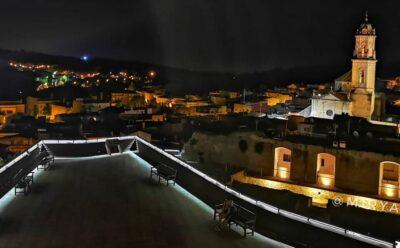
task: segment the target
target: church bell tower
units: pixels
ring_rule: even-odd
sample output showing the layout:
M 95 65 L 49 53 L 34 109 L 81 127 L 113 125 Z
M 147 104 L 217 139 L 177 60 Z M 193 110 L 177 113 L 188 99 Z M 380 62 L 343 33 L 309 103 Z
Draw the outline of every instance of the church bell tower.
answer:
M 368 13 L 366 12 L 364 21 L 356 31 L 355 40 L 355 46 L 353 54 L 352 65 L 352 88 L 361 88 L 365 89 L 370 92 L 373 92 L 375 89 L 375 82 L 376 62 L 377 64 L 376 55 L 375 44 L 376 36 L 376 32 L 372 25 L 369 22 L 368 17 Z
M 351 87 L 353 90 L 351 97 L 350 115 L 363 118 L 370 119 L 374 111 L 375 99 L 375 90 L 376 68 L 376 52 L 375 48 L 376 32 L 372 25 L 369 22 L 368 17 L 368 13 L 366 12 L 364 20 L 355 34 L 355 45 L 352 62 L 352 76 Z

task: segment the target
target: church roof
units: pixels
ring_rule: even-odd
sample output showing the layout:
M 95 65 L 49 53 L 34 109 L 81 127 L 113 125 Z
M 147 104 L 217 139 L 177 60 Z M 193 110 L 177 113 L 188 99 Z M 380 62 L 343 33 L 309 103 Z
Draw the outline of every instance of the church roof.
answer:
M 334 93 L 330 93 L 333 95 L 337 98 L 342 101 L 349 101 L 348 96 L 346 93 L 336 92 Z
M 335 81 L 344 82 L 350 82 L 351 80 L 352 74 L 352 70 L 350 70 L 348 71 L 336 79 Z
M 314 97 L 322 100 L 335 101 L 349 101 L 347 93 L 335 92 L 330 92 L 327 94 L 323 95 L 319 97 Z

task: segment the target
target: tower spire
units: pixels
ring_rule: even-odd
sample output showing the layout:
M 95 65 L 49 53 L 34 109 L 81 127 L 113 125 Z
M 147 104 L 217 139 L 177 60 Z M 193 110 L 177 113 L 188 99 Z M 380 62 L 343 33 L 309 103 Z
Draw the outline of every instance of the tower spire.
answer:
M 368 23 L 368 11 L 365 11 L 365 23 Z

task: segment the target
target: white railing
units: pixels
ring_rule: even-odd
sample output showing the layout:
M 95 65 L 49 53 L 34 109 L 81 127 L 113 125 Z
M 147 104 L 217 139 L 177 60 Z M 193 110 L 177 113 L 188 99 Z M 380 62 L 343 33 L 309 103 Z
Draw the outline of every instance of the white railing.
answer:
M 288 211 L 280 209 L 274 206 L 261 201 L 259 201 L 234 190 L 212 178 L 200 171 L 181 160 L 157 147 L 146 141 L 138 137 L 135 137 L 136 140 L 169 158 L 174 161 L 183 166 L 187 168 L 194 173 L 200 176 L 211 183 L 224 190 L 228 193 L 241 199 L 249 203 L 257 206 L 265 210 L 275 214 L 283 216 L 290 219 L 310 225 L 328 231 L 361 241 L 375 246 L 392 248 L 395 244 L 382 240 L 378 239 L 365 235 L 343 228 L 330 224 L 312 219 L 305 216 L 301 215 Z
M 252 198 L 237 191 L 223 184 L 174 156 L 148 142 L 136 136 L 123 136 L 125 137 L 111 138 L 105 138 L 89 140 L 43 140 L 33 146 L 5 165 L 0 169 L 0 173 L 4 172 L 7 169 L 26 156 L 35 149 L 43 144 L 63 144 L 68 145 L 81 144 L 102 143 L 109 139 L 114 139 L 122 140 L 133 139 L 140 142 L 150 148 L 170 159 L 206 180 L 210 183 L 230 194 L 240 199 L 267 211 L 287 218 L 296 221 L 306 224 L 328 231 L 367 243 L 375 246 L 392 248 L 395 244 L 382 240 L 378 239 L 362 234 L 324 222 L 291 212 Z

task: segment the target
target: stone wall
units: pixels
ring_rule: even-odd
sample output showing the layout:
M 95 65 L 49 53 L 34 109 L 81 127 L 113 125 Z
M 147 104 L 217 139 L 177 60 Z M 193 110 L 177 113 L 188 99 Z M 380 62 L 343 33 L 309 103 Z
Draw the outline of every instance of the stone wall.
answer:
M 317 157 L 319 153 L 328 153 L 336 156 L 336 166 L 335 185 L 337 189 L 352 192 L 369 195 L 377 195 L 379 183 L 379 166 L 381 162 L 388 161 L 400 163 L 400 157 L 396 157 L 392 155 L 335 148 L 328 148 L 320 146 L 294 143 L 286 141 L 262 137 L 256 133 L 252 132 L 237 132 L 226 135 L 217 135 L 209 133 L 195 132 L 190 140 L 185 145 L 185 150 L 184 157 L 189 160 L 196 161 L 202 160 L 206 162 L 216 163 L 225 166 L 226 164 L 244 167 L 249 172 L 258 173 L 263 176 L 273 176 L 275 148 L 280 147 L 289 148 L 292 152 L 291 173 L 290 178 L 293 182 L 303 184 L 315 184 L 317 179 L 316 173 L 317 167 Z M 247 150 L 239 146 L 240 140 L 244 140 L 247 145 Z M 255 144 L 263 144 L 258 145 L 258 151 Z M 262 145 L 262 152 L 259 148 Z

